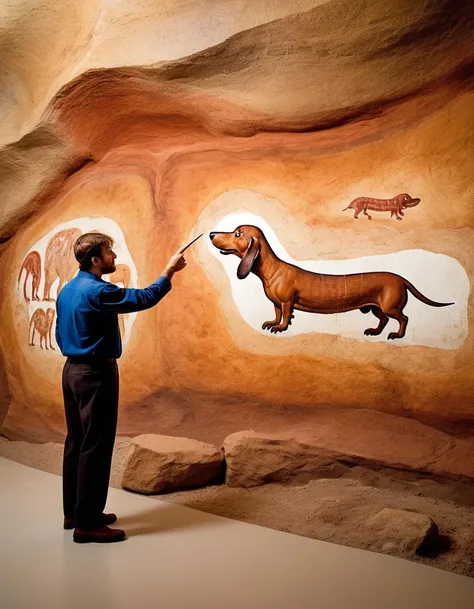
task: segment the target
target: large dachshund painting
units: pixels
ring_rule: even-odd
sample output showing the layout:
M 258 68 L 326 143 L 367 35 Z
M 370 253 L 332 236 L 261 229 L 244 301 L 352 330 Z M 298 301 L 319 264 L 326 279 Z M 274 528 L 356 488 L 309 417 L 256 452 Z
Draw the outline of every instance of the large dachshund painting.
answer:
M 399 324 L 398 332 L 389 332 L 387 339 L 400 339 L 405 336 L 408 320 L 403 310 L 407 303 L 409 292 L 424 304 L 434 307 L 445 307 L 455 303 L 441 303 L 433 301 L 422 294 L 406 279 L 394 273 L 388 272 L 371 272 L 341 275 L 320 274 L 308 271 L 278 258 L 267 241 L 264 234 L 258 227 L 250 225 L 241 225 L 232 232 L 213 232 L 209 234 L 213 245 L 224 255 L 237 255 L 241 260 L 237 272 L 238 279 L 245 279 L 251 271 L 262 281 L 264 292 L 275 308 L 275 320 L 263 322 L 262 328 L 274 333 L 286 331 L 292 320 L 294 310 L 323 314 L 342 313 L 358 309 L 365 314 L 371 311 L 379 320 L 378 327 L 365 329 L 364 335 L 376 336 L 381 334 L 390 319 L 396 320 Z

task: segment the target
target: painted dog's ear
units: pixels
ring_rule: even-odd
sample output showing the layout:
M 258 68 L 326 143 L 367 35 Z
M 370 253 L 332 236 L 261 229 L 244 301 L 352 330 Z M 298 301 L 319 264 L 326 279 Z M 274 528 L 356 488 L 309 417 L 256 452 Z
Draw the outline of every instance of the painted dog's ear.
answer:
M 260 249 L 258 241 L 251 236 L 248 248 L 239 265 L 237 272 L 237 277 L 240 279 L 245 279 L 249 274 L 256 259 L 259 254 Z

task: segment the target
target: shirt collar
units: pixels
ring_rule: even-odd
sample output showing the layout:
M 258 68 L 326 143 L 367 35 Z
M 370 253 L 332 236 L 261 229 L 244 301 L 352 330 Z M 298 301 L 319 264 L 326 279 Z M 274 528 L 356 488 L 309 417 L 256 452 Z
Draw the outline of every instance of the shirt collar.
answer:
M 93 280 L 102 282 L 104 281 L 102 278 L 98 277 L 94 274 L 87 271 L 85 271 L 79 270 L 77 277 L 81 277 L 88 278 Z

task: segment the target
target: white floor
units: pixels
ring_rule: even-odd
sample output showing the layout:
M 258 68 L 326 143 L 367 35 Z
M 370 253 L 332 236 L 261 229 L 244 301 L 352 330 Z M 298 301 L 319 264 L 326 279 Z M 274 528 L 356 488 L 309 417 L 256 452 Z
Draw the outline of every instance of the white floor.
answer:
M 117 544 L 73 544 L 71 531 L 62 530 L 61 478 L 0 458 L 1 499 L 0 504 L 0 609 L 137 609 L 152 607 L 170 609 L 474 609 L 474 580 L 391 557 L 321 542 L 215 516 L 110 488 L 108 510 L 120 514 L 118 525 L 126 529 L 129 539 Z

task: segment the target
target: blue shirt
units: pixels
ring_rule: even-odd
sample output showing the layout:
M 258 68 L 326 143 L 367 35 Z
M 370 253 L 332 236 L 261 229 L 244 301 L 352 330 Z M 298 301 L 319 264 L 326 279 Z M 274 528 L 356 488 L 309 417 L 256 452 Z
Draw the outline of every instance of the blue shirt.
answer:
M 163 275 L 145 289 L 125 289 L 105 281 L 90 272 L 79 271 L 77 275 L 63 287 L 57 298 L 56 308 L 57 312 L 56 340 L 64 356 L 95 356 L 109 358 L 120 358 L 122 351 L 121 337 L 118 322 L 118 314 L 135 312 L 145 310 L 154 306 L 171 290 L 171 281 Z

